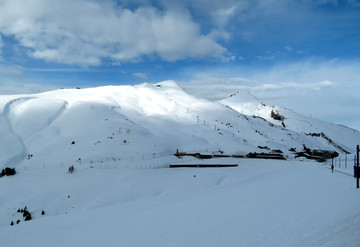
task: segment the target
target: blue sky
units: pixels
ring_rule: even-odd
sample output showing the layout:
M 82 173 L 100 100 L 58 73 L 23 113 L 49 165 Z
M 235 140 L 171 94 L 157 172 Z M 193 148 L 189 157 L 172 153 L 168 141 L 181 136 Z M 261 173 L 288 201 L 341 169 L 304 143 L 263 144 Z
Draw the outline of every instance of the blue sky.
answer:
M 331 122 L 343 124 L 360 130 L 360 0 L 202 0 L 194 1 L 156 0 L 127 0 L 123 1 L 107 0 L 100 1 L 76 0 L 0 0 L 0 94 L 44 91 L 62 87 L 86 87 L 106 85 L 118 85 L 175 80 L 187 91 L 197 96 L 213 100 L 224 98 L 234 92 L 245 89 L 265 102 L 282 106 Z

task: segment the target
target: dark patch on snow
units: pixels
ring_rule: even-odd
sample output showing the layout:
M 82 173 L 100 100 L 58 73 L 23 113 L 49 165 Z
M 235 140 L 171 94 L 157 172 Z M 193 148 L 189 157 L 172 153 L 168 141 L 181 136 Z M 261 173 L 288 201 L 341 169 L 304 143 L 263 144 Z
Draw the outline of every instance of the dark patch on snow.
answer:
M 275 120 L 282 121 L 286 118 L 280 114 L 275 112 L 272 110 L 271 113 L 271 115 L 270 116 Z
M 318 133 L 304 133 L 308 136 L 317 137 L 322 137 L 324 139 L 328 141 L 328 143 L 341 151 L 347 154 L 350 154 L 350 152 L 349 152 L 342 147 L 336 143 L 329 137 L 322 132 Z
M 15 168 L 11 168 L 7 167 L 4 169 L 3 169 L 0 175 L 0 178 L 6 176 L 11 176 L 16 174 L 16 172 Z

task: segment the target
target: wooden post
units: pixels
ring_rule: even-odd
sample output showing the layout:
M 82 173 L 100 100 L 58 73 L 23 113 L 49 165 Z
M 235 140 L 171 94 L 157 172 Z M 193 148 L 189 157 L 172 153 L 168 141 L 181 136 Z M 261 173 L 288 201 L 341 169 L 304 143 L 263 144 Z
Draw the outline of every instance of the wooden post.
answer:
M 347 169 L 347 154 L 345 157 L 345 169 Z
M 341 157 L 339 155 L 339 169 L 341 166 Z

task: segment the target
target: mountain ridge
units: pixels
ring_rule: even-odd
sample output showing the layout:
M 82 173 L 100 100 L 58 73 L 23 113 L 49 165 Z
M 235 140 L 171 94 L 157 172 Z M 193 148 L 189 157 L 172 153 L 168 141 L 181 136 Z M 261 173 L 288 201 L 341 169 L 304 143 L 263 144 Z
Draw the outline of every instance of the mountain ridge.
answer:
M 105 159 L 120 162 L 131 161 L 174 154 L 176 150 L 195 153 L 225 153 L 231 155 L 244 155 L 251 152 L 264 152 L 265 145 L 269 150 L 280 150 L 286 157 L 294 158 L 295 154 L 288 150 L 304 151 L 304 147 L 314 150 L 328 150 L 340 153 L 353 153 L 355 146 L 360 139 L 360 132 L 344 127 L 328 123 L 296 113 L 290 110 L 276 106 L 270 107 L 246 92 L 240 92 L 227 99 L 217 102 L 212 102 L 189 95 L 173 81 L 165 81 L 153 84 L 148 83 L 132 86 L 107 86 L 83 89 L 63 89 L 30 95 L 22 95 L 0 96 L 0 121 L 4 123 L 0 129 L 0 134 L 4 137 L 0 147 L 6 151 L 0 158 L 0 166 L 40 166 L 37 161 L 47 165 L 80 162 L 97 163 Z

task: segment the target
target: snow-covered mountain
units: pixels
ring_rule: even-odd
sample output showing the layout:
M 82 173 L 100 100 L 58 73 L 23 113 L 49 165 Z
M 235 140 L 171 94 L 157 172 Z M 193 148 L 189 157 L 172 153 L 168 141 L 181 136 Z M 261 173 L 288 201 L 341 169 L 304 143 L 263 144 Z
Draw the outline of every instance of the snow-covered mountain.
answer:
M 321 141 L 330 144 L 329 150 L 333 150 L 343 154 L 350 153 L 354 153 L 356 145 L 358 145 L 360 141 L 359 131 L 350 128 L 342 125 L 334 124 L 300 114 L 288 109 L 277 106 L 268 106 L 245 91 L 242 92 L 238 92 L 232 95 L 228 98 L 219 102 L 237 111 L 246 115 L 251 115 L 262 118 L 268 122 L 282 128 L 286 131 L 291 131 L 309 136 L 315 137 Z M 323 146 L 316 146 L 319 148 L 327 148 Z
M 0 177 L 0 240 L 4 246 L 150 246 L 320 246 L 359 246 L 360 213 L 360 197 L 354 187 L 351 160 L 347 168 L 337 165 L 333 174 L 328 167 L 329 163 L 305 162 L 293 159 L 299 152 L 318 149 L 334 151 L 342 155 L 353 152 L 360 139 L 360 133 L 347 127 L 327 123 L 275 106 L 271 108 L 244 91 L 219 102 L 212 102 L 195 98 L 181 90 L 175 82 L 166 82 L 133 86 L 112 86 L 84 89 L 66 89 L 31 95 L 0 96 L 0 167 L 15 167 L 16 175 Z M 160 169 L 172 164 L 203 163 L 234 164 L 238 167 L 198 169 L 194 168 Z M 288 160 L 257 160 L 237 157 L 255 152 L 284 155 Z M 213 160 L 200 160 L 190 156 L 179 158 L 172 155 L 178 151 L 182 153 L 218 154 Z M 236 157 L 220 157 L 234 154 Z
M 0 166 L 23 167 L 70 165 L 76 162 L 94 164 L 112 160 L 122 164 L 137 160 L 144 160 L 158 157 L 169 156 L 178 150 L 182 152 L 221 153 L 232 155 L 246 154 L 250 152 L 269 152 L 280 149 L 288 158 L 295 155 L 288 150 L 304 151 L 304 147 L 311 149 L 331 150 L 340 153 L 353 153 L 360 139 L 360 132 L 343 126 L 328 123 L 298 114 L 286 109 L 275 106 L 267 106 L 246 92 L 237 93 L 219 102 L 211 102 L 196 98 L 186 93 L 173 81 L 166 81 L 156 84 L 145 84 L 133 86 L 109 86 L 85 89 L 63 89 L 39 94 L 4 96 L 0 96 L 0 150 Z

